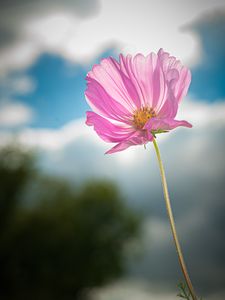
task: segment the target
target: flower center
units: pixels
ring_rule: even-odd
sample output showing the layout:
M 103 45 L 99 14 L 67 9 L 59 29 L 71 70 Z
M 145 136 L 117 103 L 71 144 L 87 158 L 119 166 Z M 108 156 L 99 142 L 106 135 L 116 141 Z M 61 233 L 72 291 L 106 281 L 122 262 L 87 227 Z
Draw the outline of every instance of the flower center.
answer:
M 145 107 L 140 109 L 139 109 L 134 112 L 133 117 L 133 122 L 134 126 L 138 129 L 142 129 L 146 123 L 149 119 L 156 116 L 156 114 L 152 108 Z

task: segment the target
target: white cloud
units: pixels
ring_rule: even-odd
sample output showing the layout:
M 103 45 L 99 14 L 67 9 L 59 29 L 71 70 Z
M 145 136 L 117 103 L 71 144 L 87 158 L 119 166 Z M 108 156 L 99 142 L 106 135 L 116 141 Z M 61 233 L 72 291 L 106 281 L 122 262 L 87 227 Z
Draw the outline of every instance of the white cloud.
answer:
M 27 123 L 32 120 L 33 115 L 32 110 L 27 106 L 21 103 L 17 102 L 10 102 L 6 102 L 1 104 L 0 109 L 0 126 L 3 127 L 13 127 L 26 124 Z M 7 135 L 3 132 L 4 136 L 8 139 Z
M 179 111 L 178 112 L 177 119 L 186 119 L 190 121 L 193 125 L 194 126 L 198 128 L 220 128 L 225 126 L 225 99 L 219 99 L 218 101 L 210 103 L 210 105 L 207 101 L 201 100 L 203 101 L 188 101 L 184 100 Z
M 92 296 L 94 300 L 115 300 L 113 299 L 122 300 L 173 300 L 178 297 L 175 297 L 179 290 L 175 290 L 173 293 L 164 292 L 164 287 L 162 286 L 158 288 L 157 292 L 154 285 L 153 287 L 149 281 L 128 280 L 126 281 L 121 281 L 117 283 L 112 284 L 104 288 L 94 291 Z M 225 292 L 210 295 L 203 299 L 208 300 L 223 300 L 225 297 Z
M 215 8 L 223 4 L 222 0 L 198 2 L 194 1 L 175 0 L 171 1 L 160 1 L 136 0 L 132 2 L 128 0 L 104 1 L 102 0 L 100 13 L 88 18 L 80 18 L 71 10 L 61 8 L 61 10 L 54 7 L 50 9 L 44 15 L 39 9 L 30 19 L 29 14 L 24 15 L 23 21 L 15 23 L 17 35 L 15 40 L 1 50 L 0 55 L 0 64 L 2 72 L 10 69 L 21 68 L 29 65 L 41 53 L 45 51 L 59 54 L 68 59 L 85 63 L 92 59 L 106 47 L 110 45 L 116 45 L 120 51 L 133 53 L 138 52 L 148 53 L 150 51 L 156 51 L 161 47 L 175 55 L 185 62 L 195 63 L 200 59 L 201 51 L 199 42 L 197 37 L 190 32 L 182 30 L 183 26 L 193 21 L 193 19 L 206 10 Z
M 93 299 L 96 300 L 111 300 L 115 299 L 120 300 L 164 300 L 166 299 L 169 300 L 174 300 L 175 294 L 163 292 L 158 293 L 154 291 L 155 288 L 151 286 L 152 285 L 148 282 L 142 281 L 143 282 L 138 281 L 134 281 L 130 280 L 131 281 L 121 281 L 118 283 L 113 284 L 104 288 L 97 290 L 93 292 Z M 162 286 L 162 290 L 164 289 Z
M 114 145 L 103 142 L 96 134 L 93 129 L 85 125 L 85 120 L 81 119 L 67 124 L 59 129 L 24 128 L 23 130 L 17 132 L 17 141 L 30 147 L 37 148 L 45 152 L 49 159 L 47 163 L 51 169 L 51 161 L 57 171 L 66 175 L 72 172 L 80 178 L 96 176 L 103 177 L 107 177 L 117 181 L 131 194 L 138 195 L 139 187 L 134 191 L 126 177 L 126 173 L 130 173 L 128 177 L 138 182 L 141 189 L 148 189 L 148 181 L 141 179 L 146 176 L 153 182 L 158 175 L 158 170 L 149 175 L 150 168 L 157 168 L 153 154 L 155 152 L 149 143 L 147 150 L 140 146 L 133 147 L 123 152 L 118 153 L 114 155 L 104 155 L 105 151 Z M 223 159 L 223 154 L 218 147 L 214 147 L 214 139 L 219 138 L 219 132 L 223 131 L 225 127 L 225 106 L 224 101 L 209 104 L 204 102 L 201 103 L 189 100 L 181 104 L 180 115 L 178 119 L 186 119 L 194 125 L 193 129 L 179 128 L 167 134 L 163 134 L 159 136 L 158 140 L 163 153 L 168 160 L 169 168 L 171 168 L 175 158 L 183 163 L 178 166 L 180 174 L 190 176 L 190 166 L 192 166 L 192 172 L 202 174 L 206 177 L 213 176 L 220 174 L 224 171 L 224 165 L 219 161 Z M 14 104 L 5 107 L 1 112 L 0 119 L 1 124 L 10 125 L 14 125 L 29 121 L 31 117 L 31 113 L 29 109 L 19 104 Z M 16 135 L 9 132 L 4 132 L 4 136 L 1 132 L 1 142 L 10 140 L 10 135 L 14 140 Z M 214 151 L 217 157 L 212 165 L 213 158 L 207 165 L 204 161 L 208 159 L 209 151 Z M 177 177 L 176 173 L 172 173 L 170 177 L 173 181 Z M 73 161 L 77 168 L 71 168 L 69 161 Z M 178 151 L 180 146 L 184 150 Z M 149 163 L 149 169 L 145 167 Z M 87 165 L 91 165 L 90 169 Z
M 152 212 L 149 220 L 147 216 L 144 228 L 144 259 L 136 268 L 133 277 L 138 278 L 147 278 L 155 284 L 160 278 L 169 284 L 170 280 L 176 281 L 178 269 L 174 247 L 172 243 L 168 223 L 165 217 L 165 210 L 158 167 L 152 144 L 148 146 L 146 151 L 140 146 L 133 147 L 123 152 L 112 155 L 104 155 L 104 153 L 111 145 L 101 141 L 92 128 L 86 126 L 83 119 L 70 123 L 58 130 L 34 129 L 23 129 L 17 136 L 17 140 L 25 145 L 41 150 L 41 167 L 55 175 L 65 176 L 77 182 L 84 179 L 99 178 L 110 179 L 117 183 L 131 205 L 147 213 Z M 198 278 L 202 278 L 206 285 L 216 286 L 217 274 L 223 279 L 224 272 L 220 262 L 214 261 L 213 251 L 222 247 L 214 218 L 218 221 L 217 215 L 212 212 L 216 204 L 219 208 L 224 198 L 224 185 L 223 180 L 225 172 L 224 150 L 225 146 L 224 141 L 221 136 L 225 129 L 225 106 L 222 102 L 212 103 L 199 102 L 189 100 L 182 104 L 180 116 L 195 124 L 194 129 L 179 128 L 158 138 L 159 143 L 168 178 L 169 188 L 174 209 L 178 231 L 181 235 L 182 244 L 189 255 L 189 263 L 193 274 Z M 108 293 L 103 291 L 100 297 L 104 297 L 105 293 L 110 297 L 117 297 L 122 300 L 131 299 L 127 288 L 122 287 Z M 141 293 L 141 289 L 134 288 L 133 299 L 139 298 L 145 300 L 147 296 L 161 300 L 166 294 L 161 295 L 148 290 Z M 15 142 L 15 136 L 2 131 L 0 141 L 9 142 L 10 137 Z M 209 246 L 200 255 L 201 240 Z M 213 296 L 207 299 L 221 300 L 224 298 Z M 159 268 L 159 262 L 165 266 Z M 209 243 L 213 245 L 213 249 L 210 248 Z
M 28 145 L 41 148 L 45 150 L 54 150 L 56 151 L 64 148 L 71 143 L 76 143 L 76 140 L 88 140 L 96 146 L 104 153 L 113 144 L 108 144 L 102 141 L 91 128 L 85 125 L 85 119 L 82 119 L 70 122 L 59 129 L 39 129 L 26 128 L 22 130 L 18 136 L 19 141 Z M 169 137 L 174 136 L 181 130 L 189 134 L 194 141 L 196 134 L 198 139 L 199 137 L 199 132 L 205 132 L 210 129 L 215 130 L 225 127 L 225 101 L 219 101 L 211 103 L 195 101 L 188 99 L 183 102 L 180 106 L 180 109 L 177 116 L 177 119 L 185 119 L 194 125 L 193 129 L 177 129 L 168 134 L 162 135 L 158 138 L 160 143 L 166 141 Z M 23 119 L 25 123 L 30 120 L 31 112 L 29 108 L 20 103 L 7 103 L 1 107 L 1 122 L 6 124 L 8 120 L 12 120 L 12 123 L 20 123 Z M 133 147 L 127 150 L 126 156 L 123 151 L 110 157 L 117 157 L 119 162 L 123 165 L 129 166 L 134 164 L 135 158 L 135 152 L 141 150 L 142 152 L 142 147 Z M 204 135 L 200 135 L 200 139 L 203 139 Z M 140 152 L 136 155 L 139 156 Z
M 89 139 L 93 142 L 93 138 L 90 134 L 89 130 L 84 124 L 84 119 L 78 120 L 69 123 L 59 129 L 34 129 L 28 128 L 24 129 L 18 137 L 19 141 L 20 142 L 28 146 L 41 148 L 41 149 L 53 151 L 61 150 L 69 144 L 72 143 L 82 137 L 82 139 Z
M 187 62 L 192 63 L 199 62 L 201 51 L 198 38 L 190 33 L 179 31 L 182 26 L 189 23 L 205 10 L 214 8 L 223 4 L 224 0 L 210 1 L 150 1 L 146 0 L 138 1 L 106 1 L 102 1 L 102 9 L 100 14 L 88 19 L 81 19 L 67 11 L 50 11 L 46 14 L 37 14 L 18 23 L 18 31 L 21 31 L 16 40 L 7 47 L 0 50 L 0 68 L 2 72 L 18 68 L 23 68 L 33 63 L 37 56 L 44 51 L 59 54 L 68 59 L 74 61 L 88 62 L 105 47 L 114 44 L 122 51 L 130 53 L 156 51 L 161 47 Z M 157 261 L 157 256 L 161 249 L 165 253 L 168 248 L 169 239 L 167 235 L 168 226 L 158 211 L 159 204 L 158 199 L 162 199 L 161 189 L 157 165 L 151 144 L 145 152 L 143 147 L 134 147 L 120 153 L 110 156 L 102 155 L 111 145 L 100 140 L 91 128 L 86 127 L 83 119 L 70 123 L 57 130 L 47 129 L 34 129 L 28 128 L 18 131 L 16 135 L 6 131 L 0 131 L 0 144 L 6 143 L 17 140 L 24 145 L 42 150 L 43 167 L 56 174 L 65 175 L 78 181 L 87 178 L 109 178 L 118 183 L 124 193 L 133 204 L 146 207 L 150 207 L 157 216 L 145 224 L 147 242 L 152 241 L 154 246 L 151 246 L 151 261 Z M 166 169 L 169 179 L 169 186 L 173 192 L 177 190 L 182 197 L 173 202 L 178 213 L 178 227 L 191 239 L 192 234 L 201 223 L 198 218 L 205 219 L 207 215 L 207 202 L 216 202 L 220 195 L 214 188 L 215 184 L 225 174 L 224 153 L 224 142 L 219 134 L 224 133 L 225 125 L 225 106 L 223 101 L 210 104 L 191 101 L 183 102 L 178 118 L 187 120 L 194 124 L 194 129 L 178 129 L 158 139 L 166 165 Z M 166 299 L 174 299 L 174 295 L 164 294 L 160 295 L 132 283 L 125 286 L 107 289 L 98 294 L 99 299 L 140 300 L 151 299 L 157 300 Z M 0 116 L 0 126 L 17 126 L 29 122 L 32 117 L 32 111 L 20 103 L 13 102 L 1 107 Z M 32 90 L 32 83 L 28 77 L 12 84 L 17 92 L 24 93 Z M 207 299 L 220 300 L 225 298 L 220 295 L 215 295 Z M 195 181 L 200 180 L 201 185 L 195 187 Z M 210 199 L 210 189 L 215 193 Z M 218 270 L 209 270 L 215 274 Z M 183 218 L 182 210 L 186 212 Z M 182 199 L 182 209 L 180 205 Z
M 12 92 L 22 95 L 20 94 L 26 94 L 32 92 L 35 88 L 35 84 L 33 80 L 29 77 L 24 75 L 25 76 L 19 76 L 12 79 L 11 84 L 9 87 Z
M 0 78 L 0 89 L 4 92 L 6 97 L 8 97 L 14 94 L 21 95 L 23 95 L 31 92 L 34 91 L 35 87 L 35 83 L 33 79 L 30 77 L 26 75 L 22 75 L 6 76 L 2 75 Z
M 7 74 L 11 71 L 20 69 L 25 68 L 32 64 L 37 57 L 41 52 L 43 49 L 33 43 L 31 39 L 22 39 L 17 42 L 12 46 L 3 49 L 0 53 L 0 70 L 2 74 Z

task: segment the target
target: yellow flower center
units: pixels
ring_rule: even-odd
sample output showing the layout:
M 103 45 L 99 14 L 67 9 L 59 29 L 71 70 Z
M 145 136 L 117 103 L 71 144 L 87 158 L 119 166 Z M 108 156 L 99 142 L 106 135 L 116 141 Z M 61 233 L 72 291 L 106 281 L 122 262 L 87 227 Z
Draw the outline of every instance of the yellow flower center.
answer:
M 146 107 L 139 109 L 134 112 L 133 117 L 133 122 L 134 126 L 138 129 L 142 129 L 146 123 L 149 119 L 156 116 L 156 115 L 153 109 L 151 108 Z

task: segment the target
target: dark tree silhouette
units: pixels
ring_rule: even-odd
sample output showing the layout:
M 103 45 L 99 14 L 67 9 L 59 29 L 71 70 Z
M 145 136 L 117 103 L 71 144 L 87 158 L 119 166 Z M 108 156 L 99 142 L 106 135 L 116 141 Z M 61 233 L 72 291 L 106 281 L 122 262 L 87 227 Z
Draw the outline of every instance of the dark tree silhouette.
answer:
M 88 183 L 76 189 L 63 180 L 58 178 L 43 176 L 34 169 L 35 157 L 18 148 L 9 148 L 0 150 L 0 205 L 1 209 L 0 244 L 0 299 L 49 299 L 78 299 L 87 298 L 91 288 L 100 286 L 121 275 L 124 269 L 126 250 L 126 245 L 138 234 L 139 221 L 121 199 L 117 189 L 111 183 L 103 182 Z

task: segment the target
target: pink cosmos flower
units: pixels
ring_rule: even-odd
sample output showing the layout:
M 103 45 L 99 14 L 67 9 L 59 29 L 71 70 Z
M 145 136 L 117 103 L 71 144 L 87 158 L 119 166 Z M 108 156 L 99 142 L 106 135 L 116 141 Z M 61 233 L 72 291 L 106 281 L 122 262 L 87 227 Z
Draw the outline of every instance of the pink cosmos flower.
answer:
M 160 49 L 157 54 L 151 53 L 146 57 L 139 53 L 133 57 L 130 55 L 124 56 L 121 54 L 118 61 L 111 57 L 102 60 L 99 65 L 94 65 L 92 70 L 87 75 L 87 88 L 85 92 L 86 99 L 93 111 L 87 111 L 86 125 L 92 126 L 99 136 L 106 142 L 117 143 L 113 148 L 105 153 L 112 153 L 123 150 L 131 146 L 136 145 L 145 144 L 153 140 L 157 133 L 166 132 L 179 126 L 192 127 L 192 125 L 186 121 L 181 121 L 175 120 L 179 104 L 187 92 L 191 79 L 191 74 L 188 68 L 184 67 L 179 60 Z

